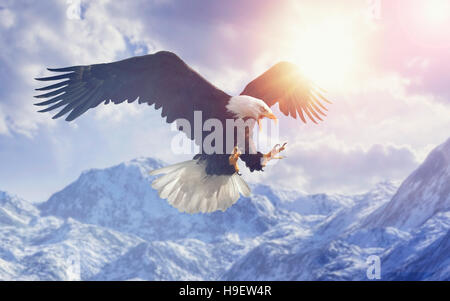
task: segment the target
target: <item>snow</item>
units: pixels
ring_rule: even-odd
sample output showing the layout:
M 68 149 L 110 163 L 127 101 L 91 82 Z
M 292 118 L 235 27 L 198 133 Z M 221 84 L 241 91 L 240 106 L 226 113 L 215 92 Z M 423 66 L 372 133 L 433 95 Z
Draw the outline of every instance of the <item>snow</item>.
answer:
M 431 152 L 423 164 L 400 185 L 387 181 L 380 183 L 367 193 L 356 195 L 322 194 L 309 195 L 301 191 L 280 189 L 265 185 L 252 185 L 252 197 L 241 199 L 226 212 L 193 215 L 180 213 L 158 197 L 150 186 L 151 178 L 149 171 L 164 166 L 164 162 L 149 158 L 140 158 L 105 169 L 94 169 L 83 172 L 77 180 L 51 196 L 48 201 L 37 206 L 5 192 L 0 192 L 0 280 L 366 280 L 367 258 L 373 254 L 381 257 L 381 280 L 450 280 L 450 140 Z
M 418 167 L 402 184 L 393 198 L 384 209 L 372 215 L 368 222 L 370 226 L 384 226 L 389 225 L 400 229 L 409 231 L 421 225 L 438 212 L 450 210 L 450 139 L 443 144 L 434 149 L 428 156 L 423 164 Z

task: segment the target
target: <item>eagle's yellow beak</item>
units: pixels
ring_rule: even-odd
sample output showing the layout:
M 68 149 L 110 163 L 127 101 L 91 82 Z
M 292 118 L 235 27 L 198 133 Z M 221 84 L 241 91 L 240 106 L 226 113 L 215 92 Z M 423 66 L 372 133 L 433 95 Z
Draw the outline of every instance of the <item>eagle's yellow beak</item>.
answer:
M 258 126 L 260 131 L 262 130 L 262 127 L 261 120 L 266 117 L 267 118 L 271 119 L 275 121 L 276 124 L 278 121 L 277 117 L 272 113 L 270 112 L 263 112 L 259 117 L 257 121 L 258 122 Z

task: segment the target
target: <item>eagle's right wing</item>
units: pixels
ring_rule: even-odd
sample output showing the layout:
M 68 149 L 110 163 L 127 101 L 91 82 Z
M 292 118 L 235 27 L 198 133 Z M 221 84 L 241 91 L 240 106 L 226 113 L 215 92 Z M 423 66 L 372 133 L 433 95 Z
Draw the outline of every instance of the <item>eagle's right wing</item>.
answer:
M 64 74 L 36 79 L 40 81 L 61 81 L 39 89 L 37 91 L 50 91 L 35 97 L 46 100 L 35 105 L 48 107 L 38 112 L 47 112 L 59 108 L 63 108 L 52 118 L 58 118 L 67 114 L 66 120 L 71 121 L 78 117 L 89 109 L 97 106 L 103 102 L 107 104 L 111 102 L 117 104 L 128 100 L 129 103 L 135 101 L 139 96 L 139 103 L 155 104 L 156 109 L 162 108 L 161 117 L 167 117 L 168 124 L 179 118 L 187 119 L 191 125 L 191 133 L 185 133 L 193 140 L 194 111 L 201 111 L 203 120 L 211 118 L 217 118 L 221 120 L 226 116 L 226 105 L 230 96 L 214 86 L 193 70 L 176 55 L 165 50 L 154 54 L 130 58 L 112 63 L 78 66 L 47 70 Z

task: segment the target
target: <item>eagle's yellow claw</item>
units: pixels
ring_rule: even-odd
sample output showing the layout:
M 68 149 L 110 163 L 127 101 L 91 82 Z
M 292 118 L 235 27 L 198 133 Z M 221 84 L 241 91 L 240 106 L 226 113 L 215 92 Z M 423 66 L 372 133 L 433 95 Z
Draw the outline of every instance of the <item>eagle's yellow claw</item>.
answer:
M 238 147 L 236 145 L 233 150 L 233 151 L 229 157 L 229 164 L 234 167 L 236 173 L 239 173 L 239 169 L 238 162 L 237 164 L 239 158 L 241 154 L 241 153 Z

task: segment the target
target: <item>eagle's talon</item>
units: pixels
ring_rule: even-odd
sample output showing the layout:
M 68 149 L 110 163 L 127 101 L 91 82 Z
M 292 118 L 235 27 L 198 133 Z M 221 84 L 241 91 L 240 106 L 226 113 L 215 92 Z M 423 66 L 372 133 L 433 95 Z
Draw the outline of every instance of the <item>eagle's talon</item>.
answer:
M 271 151 L 266 154 L 263 155 L 261 166 L 262 165 L 264 168 L 270 160 L 275 159 L 282 159 L 286 157 L 282 156 L 275 156 L 278 154 L 282 151 L 285 150 L 287 142 L 283 143 L 283 145 L 277 144 L 273 147 Z
M 229 164 L 234 167 L 235 171 L 238 175 L 242 175 L 239 172 L 238 160 L 241 154 L 241 153 L 238 147 L 236 146 L 235 146 L 230 156 L 229 157 Z

